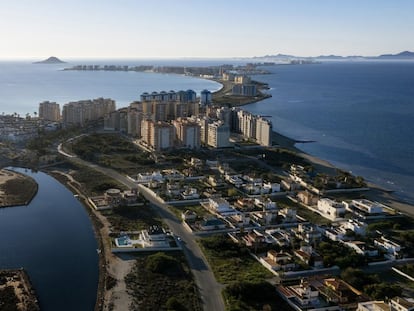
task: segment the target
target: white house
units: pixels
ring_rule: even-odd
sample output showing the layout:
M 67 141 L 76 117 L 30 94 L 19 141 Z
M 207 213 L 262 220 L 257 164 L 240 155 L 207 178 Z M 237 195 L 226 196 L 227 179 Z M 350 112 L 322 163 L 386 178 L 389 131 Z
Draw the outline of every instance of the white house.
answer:
M 210 209 L 218 213 L 224 213 L 233 211 L 235 210 L 231 208 L 230 204 L 226 199 L 222 198 L 209 198 L 208 203 Z
M 374 245 L 375 245 L 387 252 L 386 256 L 390 259 L 396 259 L 396 258 L 401 250 L 401 245 L 382 236 L 378 239 L 374 239 Z
M 345 210 L 345 205 L 343 203 L 337 202 L 328 198 L 322 198 L 318 200 L 317 204 L 317 208 L 321 215 L 326 218 L 333 221 L 344 216 L 346 209 Z
M 358 210 L 368 214 L 378 214 L 383 213 L 383 205 L 377 202 L 373 202 L 369 200 L 365 199 L 362 199 L 358 200 L 352 200 L 351 202 L 351 206 L 347 207 L 352 211 L 352 207 L 358 209 Z
M 189 187 L 190 188 L 186 188 L 181 194 L 182 198 L 185 200 L 198 199 L 200 197 L 198 193 L 197 194 L 197 190 L 198 189 Z

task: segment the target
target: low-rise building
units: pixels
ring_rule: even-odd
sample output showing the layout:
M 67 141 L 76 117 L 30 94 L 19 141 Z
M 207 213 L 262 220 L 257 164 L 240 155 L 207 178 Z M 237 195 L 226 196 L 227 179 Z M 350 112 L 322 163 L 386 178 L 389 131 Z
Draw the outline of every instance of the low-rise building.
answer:
M 226 224 L 220 219 L 214 217 L 210 217 L 212 218 L 204 219 L 200 225 L 200 229 L 206 231 L 214 230 L 225 229 L 226 228 Z
M 317 208 L 321 215 L 326 218 L 333 221 L 343 217 L 346 211 L 345 206 L 343 203 L 337 202 L 328 198 L 322 198 L 318 200 L 317 204 Z
M 399 244 L 383 236 L 379 238 L 374 240 L 374 245 L 378 246 L 378 247 L 386 252 L 385 257 L 389 259 L 395 259 L 399 257 L 402 246 Z
M 390 306 L 386 303 L 383 301 L 365 301 L 367 302 L 362 302 L 358 303 L 358 307 L 356 311 L 390 311 Z
M 296 265 L 293 258 L 290 254 L 282 252 L 277 252 L 274 250 L 269 250 L 266 257 L 264 258 L 263 258 L 262 262 L 273 270 L 278 271 L 289 271 L 293 270 L 296 266 Z
M 414 299 L 412 298 L 406 298 L 398 297 L 399 296 L 392 298 L 390 302 L 390 311 L 413 311 L 414 309 Z

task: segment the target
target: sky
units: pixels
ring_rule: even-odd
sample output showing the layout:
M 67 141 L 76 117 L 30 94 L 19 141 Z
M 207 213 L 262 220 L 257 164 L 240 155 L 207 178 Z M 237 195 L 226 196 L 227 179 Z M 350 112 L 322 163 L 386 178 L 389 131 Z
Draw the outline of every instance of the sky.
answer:
M 408 0 L 210 0 L 21 0 L 0 0 L 0 59 L 43 59 L 52 55 L 61 58 L 217 58 L 262 56 L 281 53 L 301 56 L 336 55 L 354 55 L 373 56 L 386 53 L 396 53 L 406 50 L 414 51 L 414 1 Z

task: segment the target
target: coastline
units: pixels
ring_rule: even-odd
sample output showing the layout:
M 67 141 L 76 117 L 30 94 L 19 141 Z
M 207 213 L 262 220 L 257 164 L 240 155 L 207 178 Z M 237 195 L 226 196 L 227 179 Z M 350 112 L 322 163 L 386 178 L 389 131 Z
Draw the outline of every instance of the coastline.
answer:
M 299 141 L 274 131 L 272 133 L 272 141 L 278 146 L 293 151 L 303 158 L 310 162 L 315 167 L 317 171 L 329 174 L 334 174 L 336 170 L 341 168 L 332 164 L 327 160 L 320 158 L 305 152 L 295 145 L 301 143 L 311 143 L 314 141 Z M 373 201 L 377 201 L 386 205 L 398 211 L 406 214 L 411 217 L 414 217 L 414 206 L 411 204 L 395 196 L 392 191 L 372 182 L 365 180 L 370 190 L 364 193 L 367 198 Z M 223 82 L 222 80 L 210 79 L 216 82 L 222 84 L 222 88 L 214 93 L 218 96 L 223 94 L 229 90 Z M 269 98 L 267 97 L 247 101 L 242 104 L 229 104 L 233 107 L 248 105 Z M 266 84 L 256 81 L 260 85 L 264 85 Z M 260 92 L 263 89 L 259 89 Z

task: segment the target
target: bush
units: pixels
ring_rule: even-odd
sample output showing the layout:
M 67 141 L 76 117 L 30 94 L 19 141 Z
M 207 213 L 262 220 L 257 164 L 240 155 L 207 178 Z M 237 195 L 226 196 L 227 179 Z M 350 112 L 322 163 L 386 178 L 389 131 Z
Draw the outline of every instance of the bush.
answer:
M 164 253 L 159 252 L 155 254 L 148 256 L 145 266 L 148 270 L 154 273 L 158 273 L 168 275 L 176 275 L 182 272 L 181 266 L 178 260 L 173 257 L 169 256 Z

